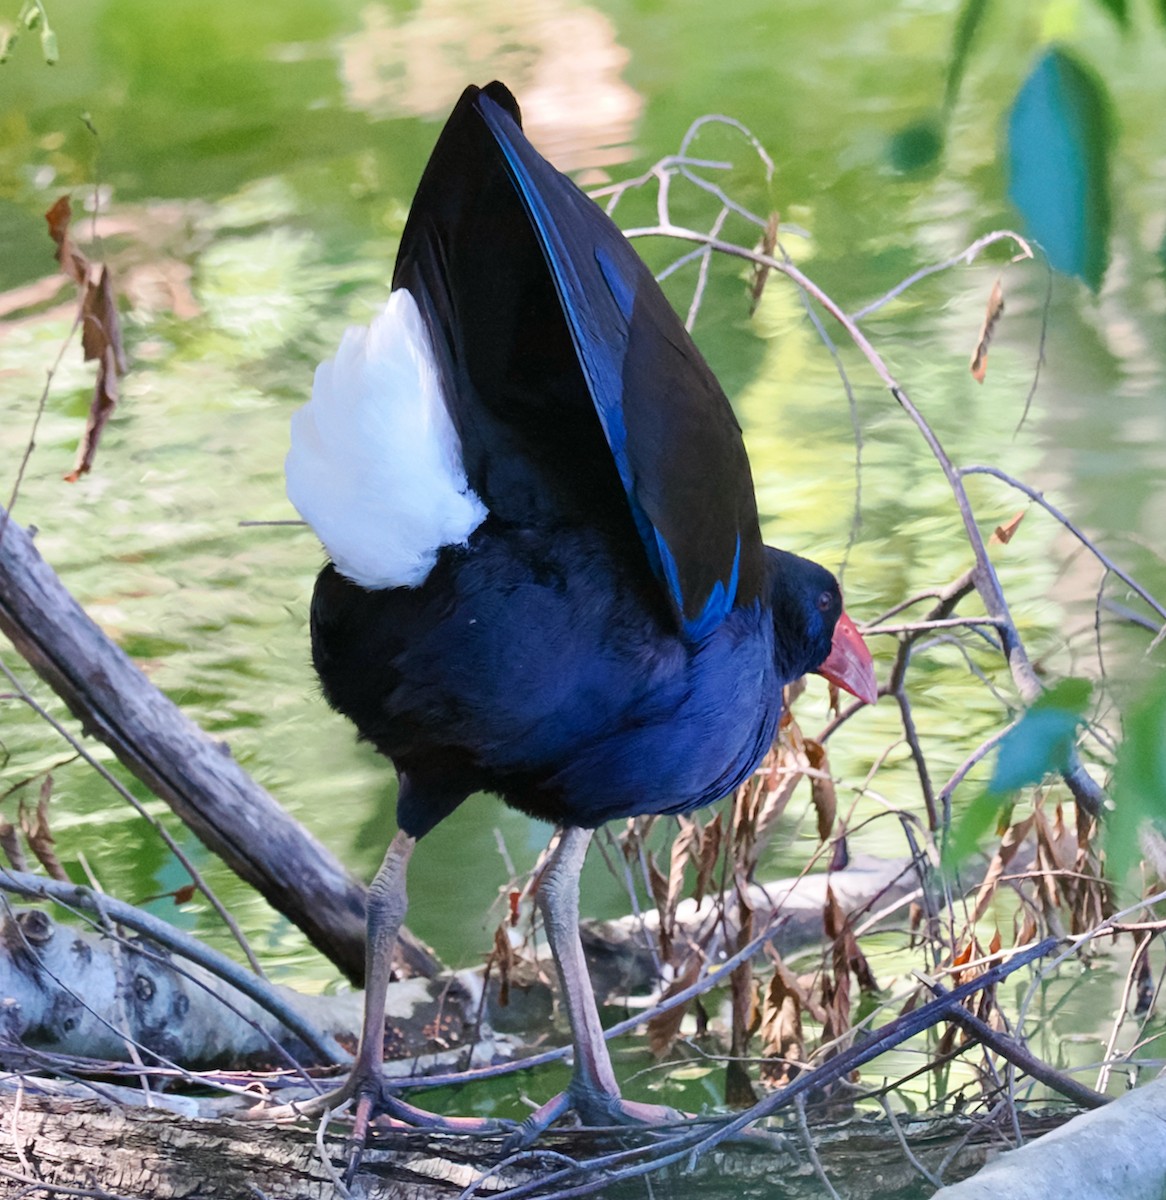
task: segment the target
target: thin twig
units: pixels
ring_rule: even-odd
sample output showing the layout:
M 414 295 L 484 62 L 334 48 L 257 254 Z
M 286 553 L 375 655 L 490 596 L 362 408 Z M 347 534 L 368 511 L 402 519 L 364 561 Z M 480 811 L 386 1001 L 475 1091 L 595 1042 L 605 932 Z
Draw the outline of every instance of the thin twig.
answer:
M 798 1129 L 802 1139 L 802 1143 L 816 1176 L 833 1200 L 842 1200 L 830 1181 L 815 1147 L 806 1116 L 804 1095 L 799 1095 L 794 1099 L 794 1104 Z
M 998 468 L 981 464 L 960 467 L 960 476 L 986 475 L 999 479 L 1026 496 L 1050 515 L 1068 531 L 1109 571 L 1118 577 L 1166 622 L 1166 607 L 1098 547 L 1063 511 L 1046 499 L 1042 493 Z
M 4 661 L 0 658 L 0 670 L 15 690 L 17 698 L 51 728 L 124 800 L 147 822 L 177 861 L 186 871 L 192 883 L 206 900 L 240 947 L 255 974 L 264 979 L 264 972 L 240 926 L 207 883 L 191 859 L 160 821 L 98 760 L 91 754 L 75 736 L 58 721 L 31 695 Z
M 930 1184 L 937 1189 L 942 1187 L 942 1180 L 930 1171 L 914 1153 L 908 1143 L 894 1111 L 885 1095 L 879 1095 L 877 1098 L 905 1157 L 912 1167 Z

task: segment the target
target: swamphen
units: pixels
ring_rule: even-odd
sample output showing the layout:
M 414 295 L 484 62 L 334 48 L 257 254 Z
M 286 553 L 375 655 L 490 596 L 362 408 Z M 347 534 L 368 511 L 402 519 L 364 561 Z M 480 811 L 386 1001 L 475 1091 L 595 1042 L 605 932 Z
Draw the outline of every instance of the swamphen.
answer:
M 526 1123 L 529 1137 L 572 1106 L 593 1125 L 659 1119 L 671 1112 L 621 1099 L 605 1045 L 578 935 L 578 877 L 593 828 L 614 817 L 683 812 L 726 796 L 751 773 L 774 739 L 785 684 L 815 670 L 869 703 L 878 694 L 869 652 L 846 614 L 834 576 L 813 562 L 762 545 L 749 463 L 730 404 L 650 273 L 609 218 L 526 141 L 516 100 L 501 83 L 465 90 L 434 148 L 403 233 L 388 303 L 369 328 L 348 329 L 336 357 L 317 370 L 311 401 L 293 419 L 287 491 L 332 558 L 316 582 L 311 614 L 313 658 L 326 696 L 399 771 L 399 830 L 369 891 L 366 1025 L 349 1081 L 326 1102 L 358 1097 L 358 1128 L 372 1105 L 415 1122 L 426 1116 L 382 1092 L 380 1058 L 390 953 L 405 910 L 405 868 L 414 844 L 474 792 L 487 791 L 560 829 L 537 893 L 573 1034 L 574 1072 L 568 1092 L 548 1103 Z

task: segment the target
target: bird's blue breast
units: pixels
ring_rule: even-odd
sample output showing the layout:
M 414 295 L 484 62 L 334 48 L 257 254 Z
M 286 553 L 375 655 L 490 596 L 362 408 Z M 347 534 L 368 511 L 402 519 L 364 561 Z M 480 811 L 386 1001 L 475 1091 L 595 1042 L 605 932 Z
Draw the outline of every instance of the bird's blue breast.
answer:
M 748 775 L 772 741 L 780 709 L 780 688 L 775 677 L 772 622 L 759 604 L 736 608 L 697 646 L 668 628 L 636 578 L 607 555 L 601 538 L 581 530 L 556 533 L 502 528 L 488 521 L 464 553 L 452 552 L 423 587 L 357 598 L 359 605 L 380 604 L 394 635 L 381 658 L 383 695 L 376 700 L 389 741 L 381 746 L 422 786 L 425 774 L 413 765 L 472 758 L 474 789 L 495 791 L 513 806 L 544 819 L 593 826 L 618 816 L 686 810 L 722 798 Z

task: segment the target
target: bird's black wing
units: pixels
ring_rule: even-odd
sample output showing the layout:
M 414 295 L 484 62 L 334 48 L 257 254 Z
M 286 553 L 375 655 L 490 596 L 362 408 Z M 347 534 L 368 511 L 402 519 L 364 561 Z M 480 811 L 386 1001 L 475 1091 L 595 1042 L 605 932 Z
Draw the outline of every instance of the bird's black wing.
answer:
M 504 86 L 497 83 L 465 91 L 433 151 L 404 235 L 394 283 L 411 288 L 448 350 L 454 420 L 462 437 L 467 474 L 491 510 L 506 516 L 508 506 L 529 512 L 551 503 L 580 520 L 631 522 L 682 631 L 695 641 L 713 630 L 735 604 L 750 604 L 762 591 L 762 551 L 752 479 L 739 427 L 723 391 L 652 276 L 618 228 L 594 202 L 540 156 L 523 134 L 517 104 Z

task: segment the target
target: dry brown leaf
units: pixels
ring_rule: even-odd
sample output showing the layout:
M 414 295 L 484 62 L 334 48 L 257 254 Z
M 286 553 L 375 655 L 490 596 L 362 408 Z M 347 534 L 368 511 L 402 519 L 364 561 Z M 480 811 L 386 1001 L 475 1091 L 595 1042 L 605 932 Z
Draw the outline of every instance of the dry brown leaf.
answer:
M 697 866 L 698 872 L 694 893 L 695 900 L 699 904 L 710 887 L 719 856 L 724 834 L 724 826 L 722 812 L 718 811 L 714 818 L 703 829 L 700 835 Z
M 981 919 L 992 899 L 1005 870 L 1023 844 L 1032 829 L 1034 818 L 1030 816 L 1022 821 L 1010 826 L 1001 840 L 979 889 L 971 920 L 973 924 Z
M 768 843 L 771 831 L 784 812 L 803 777 L 803 759 L 794 747 L 802 744 L 802 735 L 795 722 L 791 721 L 787 737 L 784 736 L 776 750 L 767 758 L 763 789 L 754 825 L 754 845 L 759 849 Z
M 52 794 L 53 778 L 51 774 L 46 774 L 42 782 L 34 816 L 25 807 L 21 807 L 22 826 L 29 848 L 50 877 L 59 881 L 68 882 L 68 877 L 55 853 L 54 840 L 48 823 L 48 807 Z
M 685 873 L 688 863 L 694 859 L 699 838 L 696 820 L 682 816 L 677 816 L 679 831 L 672 844 L 665 907 L 665 911 L 661 912 L 661 921 L 666 920 L 670 930 L 673 926 L 676 910 L 684 888 Z
M 667 904 L 668 881 L 656 862 L 655 855 L 650 852 L 646 857 L 648 879 L 655 906 L 662 914 L 666 912 Z
M 27 871 L 27 866 L 17 829 L 11 822 L 4 820 L 0 822 L 0 848 L 4 853 L 10 866 L 17 871 Z
M 57 247 L 56 258 L 62 272 L 73 280 L 80 287 L 84 287 L 88 284 L 89 263 L 86 257 L 75 247 L 70 234 L 70 226 L 72 214 L 70 199 L 67 195 L 62 195 L 45 214 L 51 238 Z
M 952 967 L 957 968 L 964 966 L 972 959 L 975 946 L 975 942 L 973 938 L 960 950 L 953 956 Z M 957 987 L 968 978 L 963 971 L 955 970 L 952 974 L 952 986 Z
M 748 873 L 738 864 L 733 871 L 733 880 L 740 919 L 742 923 L 754 913 L 754 907 L 750 898 L 750 881 Z
M 831 887 L 828 884 L 823 915 L 826 935 L 831 942 L 832 971 L 822 973 L 822 994 L 825 1017 L 823 1024 L 823 1038 L 825 1042 L 835 1041 L 851 1028 L 850 976 L 848 948 L 846 944 L 847 924 L 845 915 Z
M 489 969 L 497 971 L 499 980 L 498 1003 L 504 1007 L 508 1005 L 511 970 L 513 963 L 513 953 L 504 922 L 498 926 L 495 931 L 492 950 L 488 964 Z
M 1000 952 L 1002 945 L 1002 937 L 999 929 L 997 927 L 989 944 L 988 953 L 989 956 L 995 956 Z
M 103 266 L 96 280 L 92 278 L 91 263 L 73 242 L 70 229 L 72 213 L 68 196 L 62 196 L 46 213 L 49 233 L 56 246 L 56 257 L 63 273 L 73 280 L 81 290 L 81 307 L 82 345 L 84 360 L 98 363 L 94 393 L 74 467 L 64 478 L 73 483 L 91 469 L 102 433 L 119 399 L 119 379 L 127 370 L 119 316 L 109 266 Z
M 668 881 L 656 863 L 654 855 L 648 854 L 646 859 L 648 879 L 654 902 L 660 916 L 659 927 L 659 938 L 662 956 L 665 961 L 671 961 L 671 944 L 670 927 L 667 914 L 668 888 Z
M 817 774 L 811 774 L 811 800 L 816 813 L 819 840 L 825 842 L 832 832 L 836 816 L 837 798 L 833 780 L 830 775 L 830 766 L 825 748 L 818 742 L 807 737 L 804 741 L 804 751 L 810 767 Z
M 827 891 L 824 921 L 827 937 L 833 941 L 832 956 L 836 975 L 853 974 L 863 992 L 878 992 L 878 986 L 868 961 L 859 946 L 848 916 L 839 904 L 831 887 L 827 884 Z
M 103 266 L 97 282 L 88 281 L 82 303 L 82 346 L 85 361 L 101 359 L 109 348 L 113 348 L 113 365 L 118 374 L 125 374 L 126 364 L 118 311 L 113 287 L 112 276 L 108 266 Z
M 730 995 L 731 1023 L 729 1052 L 725 1080 L 725 1104 L 734 1107 L 747 1107 L 756 1101 L 756 1094 L 744 1062 L 749 1055 L 749 1040 L 759 1026 L 761 1017 L 758 992 L 750 961 L 746 960 L 734 969 L 730 977 Z M 751 940 L 753 929 L 752 912 L 739 905 L 739 926 L 735 948 L 740 950 Z
M 986 375 L 988 348 L 1004 309 L 1004 302 L 1001 281 L 998 277 L 993 287 L 988 303 L 984 320 L 970 364 L 970 371 L 977 382 L 982 383 Z
M 802 1024 L 802 1011 L 809 1007 L 807 997 L 783 962 L 779 962 L 767 990 L 760 1030 L 762 1041 L 761 1051 L 765 1058 L 773 1061 L 764 1063 L 761 1068 L 761 1078 L 768 1086 L 781 1087 L 795 1076 L 806 1059 L 805 1042 Z
M 65 478 L 67 482 L 74 482 L 91 469 L 101 436 L 117 404 L 120 392 L 119 377 L 126 372 L 119 320 L 109 267 L 103 267 L 97 284 L 87 286 L 82 306 L 83 324 L 83 347 L 86 360 L 96 359 L 98 363 L 94 393 L 74 468 Z
M 750 316 L 755 312 L 764 290 L 771 270 L 769 266 L 760 263 L 756 265 L 750 291 L 751 297 Z M 779 213 L 773 212 L 769 216 L 760 246 L 760 253 L 772 258 L 775 250 L 779 225 Z
M 1021 509 L 1007 521 L 997 526 L 989 539 L 989 544 L 1008 544 L 1012 539 L 1025 516 L 1027 510 Z
M 679 1035 L 682 1023 L 689 1006 L 687 1002 L 665 1012 L 652 1016 L 647 1023 L 648 1042 L 653 1054 L 659 1059 L 667 1054 Z M 681 972 L 663 993 L 660 1000 L 667 1000 L 694 984 L 699 974 L 701 963 L 699 955 L 691 955 Z

